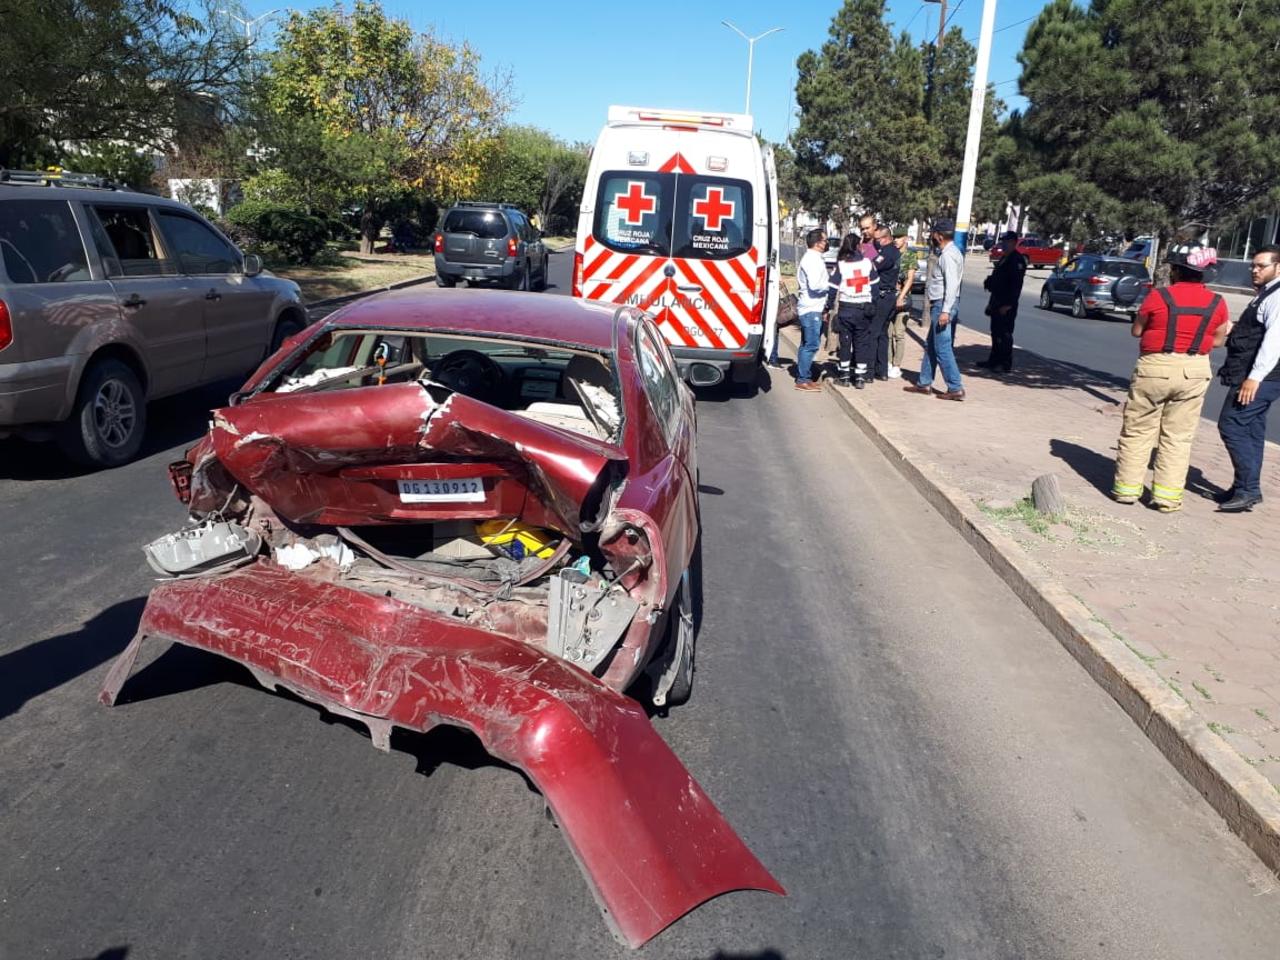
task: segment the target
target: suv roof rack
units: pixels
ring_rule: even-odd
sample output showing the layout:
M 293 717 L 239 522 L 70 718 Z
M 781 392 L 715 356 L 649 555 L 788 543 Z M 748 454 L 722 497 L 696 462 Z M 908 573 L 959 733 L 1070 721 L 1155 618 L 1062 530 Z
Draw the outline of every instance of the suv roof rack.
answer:
M 13 170 L 0 168 L 0 183 L 19 183 L 83 187 L 114 190 L 120 189 L 112 179 L 86 174 L 76 173 L 55 168 L 43 171 Z
M 475 201 L 466 200 L 455 202 L 454 207 L 467 207 L 490 208 L 520 210 L 519 206 L 515 204 L 503 202 Z

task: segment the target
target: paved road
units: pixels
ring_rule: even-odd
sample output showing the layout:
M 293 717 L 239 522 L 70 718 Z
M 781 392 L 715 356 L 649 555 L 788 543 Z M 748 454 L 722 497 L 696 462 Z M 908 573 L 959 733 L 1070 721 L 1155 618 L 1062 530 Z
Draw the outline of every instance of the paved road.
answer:
M 728 894 L 684 919 L 639 954 L 645 957 L 793 960 L 804 958 L 1250 958 L 1272 955 L 1280 930 L 1274 880 L 983 565 L 823 397 L 798 394 L 784 381 L 751 401 L 709 396 L 699 407 L 705 538 L 705 603 L 694 701 L 656 725 L 790 894 L 786 899 L 753 893 Z M 149 581 L 136 545 L 182 522 L 162 469 L 200 429 L 213 392 L 158 408 L 163 444 L 142 461 L 107 474 L 70 475 L 46 452 L 20 445 L 0 448 L 0 506 L 8 563 L 0 588 L 0 884 L 0 958 L 431 958 L 620 957 L 565 846 L 521 776 L 490 762 L 466 735 L 401 736 L 389 757 L 371 749 L 365 736 L 297 701 L 263 692 L 239 669 L 185 648 L 156 654 L 137 674 L 114 711 L 93 702 L 108 661 L 130 637 Z M 556 257 L 558 290 L 566 290 L 567 257 Z

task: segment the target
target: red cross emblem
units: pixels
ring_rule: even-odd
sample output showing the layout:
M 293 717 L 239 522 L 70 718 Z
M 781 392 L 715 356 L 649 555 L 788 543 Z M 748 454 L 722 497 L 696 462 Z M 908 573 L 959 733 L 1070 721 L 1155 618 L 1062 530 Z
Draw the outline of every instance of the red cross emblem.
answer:
M 856 273 L 845 281 L 845 285 L 854 288 L 854 291 L 860 293 L 864 287 L 870 283 L 870 279 L 869 275 Z
M 624 212 L 626 224 L 641 225 L 645 216 L 656 211 L 657 203 L 657 197 L 646 193 L 643 182 L 629 181 L 626 195 L 619 193 L 615 199 L 615 205 Z
M 711 232 L 720 232 L 723 220 L 734 217 L 735 203 L 724 199 L 724 193 L 721 188 L 709 187 L 704 198 L 694 202 L 692 209 L 694 216 L 701 218 L 704 223 L 704 230 Z

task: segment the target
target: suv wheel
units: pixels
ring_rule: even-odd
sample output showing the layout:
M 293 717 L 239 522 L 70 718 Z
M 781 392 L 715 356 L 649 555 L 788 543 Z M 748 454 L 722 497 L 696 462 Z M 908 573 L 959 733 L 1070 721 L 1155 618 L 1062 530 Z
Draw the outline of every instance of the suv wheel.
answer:
M 1080 319 L 1086 318 L 1090 313 L 1085 306 L 1083 298 L 1078 291 L 1072 302 L 1071 313 L 1073 317 Z
M 281 319 L 277 324 L 272 339 L 268 356 L 273 354 L 280 349 L 285 340 L 300 332 L 304 328 L 302 324 L 292 319 Z
M 1042 290 L 1040 294 L 1039 303 L 1040 308 L 1046 310 L 1052 310 L 1053 306 L 1049 290 L 1046 285 Z
M 439 271 L 436 276 L 436 284 L 442 288 L 454 288 L 458 280 Z
M 548 274 L 549 272 L 549 258 L 544 254 L 542 264 L 542 268 L 538 275 L 538 278 L 531 289 L 538 291 L 543 291 L 547 288 L 549 280 Z
M 137 378 L 131 369 L 118 360 L 106 359 L 94 364 L 87 372 L 81 384 L 72 414 L 59 430 L 59 444 L 65 454 L 81 464 L 98 467 L 113 467 L 126 463 L 135 457 L 141 447 L 146 425 L 145 397 Z
M 529 291 L 531 287 L 531 272 L 529 263 L 526 259 L 519 273 L 514 275 L 512 279 L 512 289 L 523 291 Z

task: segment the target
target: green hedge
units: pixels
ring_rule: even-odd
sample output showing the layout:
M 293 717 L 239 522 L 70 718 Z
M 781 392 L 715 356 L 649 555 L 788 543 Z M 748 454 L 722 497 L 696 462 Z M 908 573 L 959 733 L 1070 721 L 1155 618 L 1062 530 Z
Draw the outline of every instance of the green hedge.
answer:
M 247 200 L 232 208 L 227 215 L 227 221 L 241 246 L 259 253 L 268 260 L 310 264 L 324 248 L 330 236 L 330 226 L 326 221 L 291 206 L 260 200 Z

